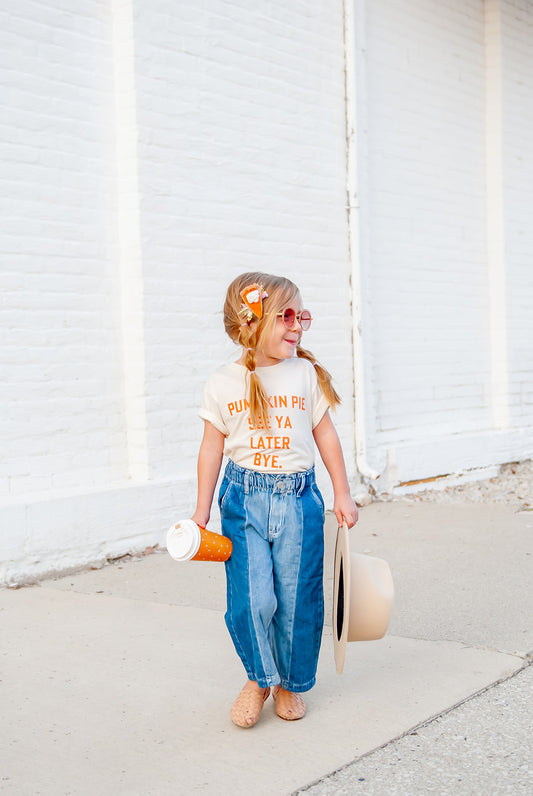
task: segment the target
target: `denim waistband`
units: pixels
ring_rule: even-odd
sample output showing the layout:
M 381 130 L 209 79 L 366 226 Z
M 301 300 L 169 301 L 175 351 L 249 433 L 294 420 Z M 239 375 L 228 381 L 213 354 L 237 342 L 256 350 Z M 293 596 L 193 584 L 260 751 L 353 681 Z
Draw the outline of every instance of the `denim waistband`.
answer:
M 230 480 L 242 486 L 245 494 L 254 490 L 285 494 L 295 493 L 299 496 L 305 488 L 315 483 L 315 468 L 300 472 L 280 474 L 267 473 L 248 469 L 238 465 L 230 459 L 227 464 L 225 474 Z

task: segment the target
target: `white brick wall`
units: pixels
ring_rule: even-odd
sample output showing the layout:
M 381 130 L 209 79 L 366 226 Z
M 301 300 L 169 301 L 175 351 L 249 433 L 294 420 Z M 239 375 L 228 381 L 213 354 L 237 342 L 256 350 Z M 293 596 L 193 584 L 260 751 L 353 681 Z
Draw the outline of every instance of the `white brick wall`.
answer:
M 18 4 L 16 13 L 3 12 L 2 47 L 9 91 L 2 95 L 7 113 L 2 192 L 10 221 L 1 241 L 10 259 L 5 274 L 8 338 L 1 357 L 8 402 L 2 481 L 0 579 L 10 581 L 118 554 L 162 540 L 165 527 L 193 507 L 197 448 L 202 429 L 196 413 L 207 374 L 236 351 L 223 334 L 221 311 L 226 285 L 239 271 L 258 268 L 286 274 L 297 281 L 317 320 L 306 341 L 334 374 L 345 402 L 337 417 L 351 475 L 355 475 L 345 190 L 344 71 L 342 3 L 319 2 L 309 7 L 213 0 L 197 5 L 158 0 L 150 4 L 121 0 L 93 3 Z
M 5 432 L 0 468 L 0 496 L 14 498 L 69 488 L 89 488 L 124 479 L 124 444 L 117 308 L 117 282 L 114 267 L 114 141 L 109 119 L 113 99 L 109 84 L 110 59 L 107 4 L 78 1 L 59 8 L 57 3 L 21 3 L 1 13 L 0 48 L 2 63 L 2 170 L 0 174 L 2 210 L 2 343 L 0 354 L 3 399 L 2 422 Z
M 512 408 L 510 428 L 494 432 L 492 414 L 489 288 L 487 260 L 484 3 L 478 2 L 437 4 L 430 0 L 382 0 L 366 4 L 366 104 L 364 122 L 367 126 L 368 156 L 362 188 L 367 255 L 362 267 L 364 324 L 369 373 L 367 387 L 369 406 L 367 429 L 370 465 L 383 472 L 389 450 L 394 453 L 402 481 L 447 473 L 531 454 L 532 411 L 528 392 L 532 371 L 531 348 L 531 322 L 523 309 L 531 298 L 531 273 L 525 262 L 527 247 L 525 215 L 531 207 L 531 179 L 519 158 L 531 159 L 531 22 L 533 6 L 523 2 L 517 10 L 504 2 L 503 86 L 505 212 L 509 334 L 509 389 Z M 518 196 L 525 198 L 521 212 L 516 210 Z
M 333 373 L 345 402 L 336 417 L 350 476 L 355 480 L 352 337 L 347 219 L 343 3 L 324 0 L 308 4 L 211 0 L 199 3 L 129 0 L 23 2 L 0 11 L 1 105 L 2 286 L 0 530 L 0 582 L 18 582 L 57 569 L 87 564 L 163 541 L 165 527 L 194 508 L 197 448 L 202 429 L 196 413 L 206 375 L 237 352 L 224 336 L 221 311 L 226 285 L 242 270 L 264 269 L 294 278 L 316 319 L 305 341 Z M 366 443 L 369 464 L 383 473 L 389 450 L 395 454 L 401 481 L 532 455 L 531 268 L 531 3 L 487 0 L 501 33 L 502 87 L 501 93 L 502 141 L 505 310 L 497 316 L 490 310 L 487 241 L 486 76 L 485 5 L 479 0 L 441 4 L 430 0 L 376 0 L 357 5 L 359 186 L 363 348 L 365 361 Z M 494 429 L 494 363 L 504 363 L 510 385 L 502 391 L 510 427 Z M 504 317 L 506 344 L 498 360 L 489 341 Z

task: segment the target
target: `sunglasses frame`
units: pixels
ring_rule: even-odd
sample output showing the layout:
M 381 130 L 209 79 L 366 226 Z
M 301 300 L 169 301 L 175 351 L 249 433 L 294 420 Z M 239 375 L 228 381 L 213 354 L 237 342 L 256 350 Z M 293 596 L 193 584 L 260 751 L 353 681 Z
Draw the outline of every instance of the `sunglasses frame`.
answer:
M 311 313 L 305 309 L 298 313 L 292 308 L 288 308 L 281 312 L 277 313 L 277 317 L 281 317 L 287 329 L 292 329 L 296 320 L 301 327 L 302 331 L 306 331 L 310 328 L 312 320 Z M 289 322 L 286 318 L 287 313 L 292 313 L 292 318 Z M 302 316 L 304 313 L 308 315 L 302 324 Z M 304 326 L 304 323 L 308 324 Z

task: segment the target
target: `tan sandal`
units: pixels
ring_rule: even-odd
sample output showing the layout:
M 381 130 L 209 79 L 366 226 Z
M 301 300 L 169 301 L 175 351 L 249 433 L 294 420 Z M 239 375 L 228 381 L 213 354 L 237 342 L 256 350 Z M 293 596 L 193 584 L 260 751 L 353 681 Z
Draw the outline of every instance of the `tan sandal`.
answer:
M 284 720 L 291 721 L 300 719 L 304 717 L 306 713 L 306 705 L 304 700 L 300 694 L 288 691 L 279 686 L 274 687 L 273 698 L 276 704 L 275 710 L 277 715 Z
M 232 721 L 235 725 L 244 728 L 248 728 L 254 726 L 260 718 L 263 706 L 270 693 L 270 688 L 259 689 L 256 683 L 249 680 L 243 688 L 233 705 L 230 713 Z

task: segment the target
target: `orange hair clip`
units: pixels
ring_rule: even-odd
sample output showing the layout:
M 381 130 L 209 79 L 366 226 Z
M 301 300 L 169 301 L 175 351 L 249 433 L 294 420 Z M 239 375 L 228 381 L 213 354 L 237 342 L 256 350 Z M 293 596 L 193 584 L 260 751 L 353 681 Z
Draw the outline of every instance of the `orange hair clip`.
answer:
M 250 322 L 254 316 L 261 320 L 263 314 L 262 301 L 268 297 L 268 293 L 264 290 L 263 286 L 256 283 L 254 283 L 245 287 L 240 294 L 243 301 L 243 305 L 240 312 L 245 318 L 247 322 Z

